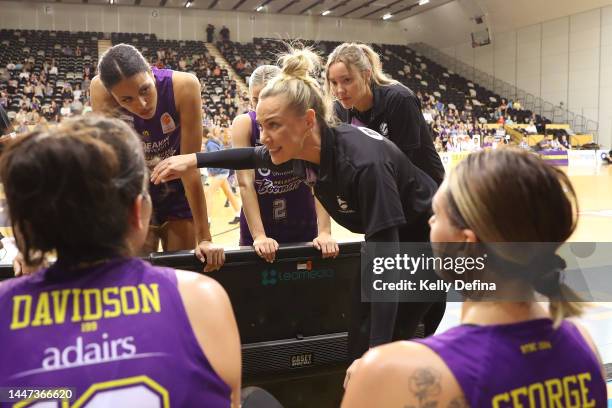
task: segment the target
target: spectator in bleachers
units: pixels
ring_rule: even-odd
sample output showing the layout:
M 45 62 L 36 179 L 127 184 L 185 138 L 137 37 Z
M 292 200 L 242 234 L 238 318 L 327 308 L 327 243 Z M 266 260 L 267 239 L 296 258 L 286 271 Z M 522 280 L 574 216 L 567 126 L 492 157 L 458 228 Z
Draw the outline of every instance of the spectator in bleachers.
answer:
M 214 36 L 215 26 L 209 23 L 206 28 L 207 40 L 208 43 L 212 43 L 214 40 Z
M 49 70 L 48 74 L 51 75 L 55 76 L 58 75 L 58 68 L 53 62 L 51 66 L 49 69 Z
M 557 137 L 553 137 L 550 141 L 550 149 L 555 150 L 565 150 L 565 149 L 560 143 L 558 138 Z
M 7 65 L 6 64 L 6 69 L 10 71 L 12 71 L 16 70 L 16 66 L 14 62 L 13 61 L 9 61 Z
M 572 147 L 571 146 L 565 134 L 563 134 L 560 139 L 559 142 L 560 146 L 565 149 L 568 150 Z
M 537 134 L 538 132 L 533 120 L 534 119 L 530 119 L 528 125 L 525 129 L 525 132 L 530 135 L 533 134 Z
M 28 111 L 26 115 L 26 124 L 30 125 L 34 125 L 39 123 L 40 117 L 37 111 L 33 106 L 32 108 L 28 109 Z
M 75 100 L 81 100 L 82 91 L 80 86 L 81 85 L 77 83 L 75 86 L 75 88 L 73 91 L 73 96 Z
M 242 75 L 242 71 L 243 71 L 245 67 L 245 63 L 241 60 L 243 59 L 239 59 L 235 66 L 235 68 L 236 72 L 240 75 Z
M 65 99 L 72 99 L 73 97 L 73 92 L 70 83 L 66 82 L 63 87 L 62 92 L 62 98 Z
M 219 32 L 223 41 L 229 41 L 230 39 L 230 31 L 224 24 Z
M 30 72 L 24 68 L 23 68 L 19 75 L 19 80 L 25 80 L 25 81 L 29 80 L 30 76 Z
M 60 108 L 57 104 L 55 100 L 52 100 L 50 105 L 47 105 L 46 112 L 45 116 L 48 121 L 55 122 L 59 122 L 60 120 Z
M 33 97 L 32 100 L 31 105 L 30 107 L 37 112 L 40 111 L 41 106 L 41 102 L 39 98 L 35 97 Z
M 88 75 L 84 75 L 84 77 L 82 81 L 81 82 L 81 88 L 83 91 L 84 92 L 88 92 L 90 87 L 91 81 Z
M 69 99 L 64 99 L 62 103 L 62 107 L 60 109 L 60 118 L 64 118 L 72 116 L 72 111 L 70 106 L 71 102 Z
M 16 115 L 15 118 L 16 123 L 20 125 L 25 124 L 27 121 L 27 107 L 24 105 L 22 105 Z
M 43 81 L 39 81 L 34 88 L 34 96 L 38 97 L 39 98 L 44 98 L 44 92 L 45 88 L 43 84 Z
M 502 114 L 505 114 L 508 108 L 508 101 L 504 98 L 502 98 L 500 103 L 500 107 L 499 107 Z
M 326 87 L 337 99 L 335 106 L 336 115 L 344 122 L 367 127 L 380 133 L 395 143 L 410 159 L 418 167 L 440 184 L 444 177 L 444 168 L 433 144 L 433 139 L 421 110 L 421 102 L 411 90 L 390 78 L 383 72 L 380 58 L 372 48 L 364 44 L 344 43 L 336 48 L 328 57 L 326 68 Z
M 249 76 L 251 75 L 253 71 L 253 67 L 251 63 L 247 60 L 244 65 L 243 74 L 247 76 Z
M 2 67 L 1 69 L 0 67 L 0 83 L 4 83 L 8 81 L 11 77 L 11 72 L 6 68 Z
M 74 115 L 81 115 L 83 112 L 83 104 L 80 100 L 75 98 L 72 102 L 71 101 L 70 108 L 73 116 Z
M 45 96 L 47 97 L 51 97 L 54 95 L 55 91 L 53 86 L 51 83 L 47 83 L 47 84 L 45 87 Z
M 34 88 L 30 81 L 27 81 L 23 88 L 23 94 L 29 98 L 32 98 L 34 95 Z

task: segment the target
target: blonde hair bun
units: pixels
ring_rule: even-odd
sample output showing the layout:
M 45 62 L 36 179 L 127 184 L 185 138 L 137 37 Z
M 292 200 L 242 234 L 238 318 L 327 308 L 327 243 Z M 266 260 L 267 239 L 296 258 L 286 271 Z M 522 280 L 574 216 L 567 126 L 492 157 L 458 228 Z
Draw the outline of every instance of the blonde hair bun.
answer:
M 310 49 L 308 48 L 297 49 L 291 48 L 287 54 L 283 55 L 280 59 L 281 69 L 283 74 L 288 77 L 303 79 L 312 74 L 316 75 L 321 65 L 321 60 L 319 56 Z

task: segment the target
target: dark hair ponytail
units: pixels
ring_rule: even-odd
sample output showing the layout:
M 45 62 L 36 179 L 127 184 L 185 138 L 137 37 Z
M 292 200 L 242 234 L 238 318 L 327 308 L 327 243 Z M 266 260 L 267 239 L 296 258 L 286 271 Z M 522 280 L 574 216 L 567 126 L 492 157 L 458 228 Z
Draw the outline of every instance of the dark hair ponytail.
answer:
M 143 55 L 132 45 L 122 43 L 114 46 L 107 50 L 102 56 L 98 65 L 98 70 L 101 81 L 106 88 L 110 89 L 123 79 L 128 78 L 136 74 L 150 71 L 150 67 Z
M 18 138 L 7 148 L 0 161 L 0 175 L 5 191 L 11 222 L 18 244 L 27 264 L 37 263 L 46 252 L 57 251 L 58 260 L 94 260 L 111 255 L 124 254 L 127 249 L 125 238 L 128 228 L 128 218 L 134 201 L 139 194 L 146 193 L 148 185 L 143 152 L 139 139 L 125 123 L 119 120 L 88 115 L 65 121 L 57 126 L 33 131 Z

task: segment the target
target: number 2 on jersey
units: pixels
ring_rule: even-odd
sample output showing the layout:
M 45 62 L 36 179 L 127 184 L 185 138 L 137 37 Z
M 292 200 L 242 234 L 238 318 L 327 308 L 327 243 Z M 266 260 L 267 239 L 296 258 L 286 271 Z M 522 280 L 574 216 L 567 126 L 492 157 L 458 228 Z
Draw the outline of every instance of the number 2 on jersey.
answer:
M 286 199 L 275 199 L 273 202 L 273 217 L 275 221 L 277 221 L 282 220 L 287 218 L 286 201 Z

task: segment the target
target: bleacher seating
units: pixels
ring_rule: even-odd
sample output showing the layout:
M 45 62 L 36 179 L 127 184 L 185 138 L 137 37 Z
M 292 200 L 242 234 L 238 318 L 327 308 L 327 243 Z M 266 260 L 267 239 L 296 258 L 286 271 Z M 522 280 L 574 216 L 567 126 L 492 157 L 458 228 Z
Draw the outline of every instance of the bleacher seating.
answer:
M 435 136 L 444 136 L 444 146 L 448 134 L 467 134 L 471 137 L 475 133 L 479 133 L 483 136 L 493 134 L 494 130 L 483 127 L 481 123 L 497 123 L 501 115 L 509 123 L 525 124 L 531 121 L 542 130 L 549 121 L 527 110 L 513 108 L 506 99 L 477 84 L 473 83 L 451 71 L 415 52 L 408 47 L 400 45 L 390 45 L 372 44 L 373 49 L 380 55 L 384 71 L 389 75 L 414 91 L 422 102 L 423 110 L 431 112 L 431 124 Z M 255 38 L 252 43 L 243 43 L 224 41 L 217 42 L 217 46 L 239 75 L 247 80 L 253 69 L 262 64 L 275 63 L 278 55 L 287 49 L 286 41 L 262 38 Z M 340 42 L 329 41 L 314 42 L 300 40 L 300 44 L 314 47 L 322 57 L 326 58 Z M 441 127 L 446 132 L 437 132 Z
M 72 90 L 76 89 L 77 84 L 81 86 L 86 76 L 93 77 L 98 55 L 97 40 L 102 37 L 102 33 L 84 32 L 17 30 L 3 30 L 0 33 L 0 90 L 2 98 L 10 117 L 14 117 L 24 103 L 31 104 L 34 99 L 31 91 L 27 92 L 28 83 L 33 86 L 38 82 L 45 87 L 49 86 L 49 92 L 45 91 L 43 96 L 38 98 L 39 107 L 41 111 L 55 102 L 59 107 L 63 103 L 65 86 L 69 85 Z M 53 64 L 57 70 L 49 69 Z M 7 69 L 8 65 L 14 69 Z M 24 71 L 29 75 L 22 75 Z M 70 93 L 71 99 L 74 94 Z
M 85 78 L 91 79 L 95 74 L 98 57 L 98 39 L 106 38 L 103 33 L 84 32 L 18 30 L 0 30 L 0 101 L 9 113 L 9 117 L 13 119 L 18 116 L 22 106 L 26 106 L 23 113 L 33 110 L 44 114 L 47 120 L 55 121 L 61 119 L 60 110 L 65 100 L 73 101 L 77 87 L 88 88 L 88 81 L 84 82 Z M 202 42 L 161 40 L 153 34 L 114 33 L 109 37 L 114 45 L 123 42 L 132 44 L 142 51 L 149 62 L 158 66 L 194 73 L 201 81 L 205 124 L 227 127 L 238 111 L 236 82 L 230 79 L 227 70 L 221 69 Z M 52 92 L 34 100 L 28 85 L 28 80 L 33 87 L 39 83 L 54 88 Z M 89 105 L 88 89 L 82 89 L 80 100 L 83 105 Z M 57 74 L 50 74 L 51 65 L 56 65 Z M 24 69 L 31 78 L 19 77 Z M 28 119 L 27 125 L 36 124 Z M 6 69 L 7 65 L 13 69 Z
M 25 101 L 30 106 L 33 100 L 27 78 L 19 77 L 23 68 L 31 73 L 33 81 L 38 81 L 53 88 L 31 107 L 43 112 L 48 120 L 59 119 L 60 108 L 67 99 L 72 100 L 77 85 L 87 85 L 83 80 L 94 76 L 98 57 L 97 40 L 104 38 L 104 33 L 82 32 L 0 30 L 0 103 L 4 104 L 13 119 Z M 385 72 L 414 91 L 422 101 L 424 111 L 431 112 L 431 124 L 435 135 L 470 132 L 470 136 L 478 129 L 484 129 L 479 123 L 496 123 L 502 116 L 511 123 L 522 124 L 532 122 L 541 130 L 549 121 L 529 111 L 511 106 L 506 99 L 418 54 L 406 46 L 372 44 L 373 48 L 380 54 Z M 152 65 L 191 72 L 201 79 L 205 124 L 226 127 L 240 111 L 237 86 L 225 69 L 221 69 L 203 42 L 158 39 L 155 34 L 124 33 L 111 33 L 112 44 L 127 43 L 135 45 Z M 236 72 L 246 80 L 258 65 L 275 63 L 279 54 L 287 50 L 286 42 L 274 39 L 255 38 L 252 43 L 218 42 L 217 47 Z M 298 43 L 315 48 L 324 59 L 340 43 L 331 41 L 301 41 Z M 57 74 L 45 74 L 51 64 L 57 66 Z M 82 90 L 82 103 L 88 105 L 87 89 Z M 16 69 L 6 70 L 8 64 L 14 64 Z M 445 126 L 449 132 L 439 132 Z

